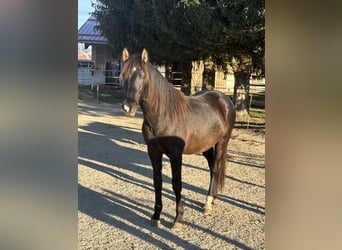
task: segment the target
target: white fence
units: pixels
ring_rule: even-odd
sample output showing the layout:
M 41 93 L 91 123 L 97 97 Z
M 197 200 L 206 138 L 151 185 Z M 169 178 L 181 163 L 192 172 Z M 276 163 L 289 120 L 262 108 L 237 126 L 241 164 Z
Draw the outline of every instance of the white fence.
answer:
M 92 83 L 92 74 L 90 68 L 78 68 L 78 84 L 85 85 L 91 85 Z
M 119 77 L 120 71 L 116 70 L 91 70 L 91 68 L 79 68 L 78 71 L 78 84 L 82 85 L 111 84 L 119 84 Z

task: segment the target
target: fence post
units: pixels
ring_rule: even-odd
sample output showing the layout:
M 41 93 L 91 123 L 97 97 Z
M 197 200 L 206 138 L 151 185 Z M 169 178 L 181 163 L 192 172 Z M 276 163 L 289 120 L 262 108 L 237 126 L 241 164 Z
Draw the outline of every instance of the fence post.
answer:
M 97 102 L 99 102 L 99 83 L 97 83 Z
M 253 94 L 250 90 L 249 94 L 250 92 L 250 98 L 249 109 L 248 120 L 247 125 L 247 129 L 249 129 L 249 126 L 251 114 L 250 115 L 251 111 L 251 107 L 253 95 Z

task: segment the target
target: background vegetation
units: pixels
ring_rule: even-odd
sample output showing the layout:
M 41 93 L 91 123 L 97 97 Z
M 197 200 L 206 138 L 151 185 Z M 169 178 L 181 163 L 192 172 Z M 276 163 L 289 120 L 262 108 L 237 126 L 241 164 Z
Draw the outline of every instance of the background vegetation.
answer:
M 264 77 L 265 33 L 265 4 L 264 0 L 153 0 L 97 0 L 94 4 L 95 11 L 94 13 L 100 24 L 99 28 L 108 39 L 112 47 L 114 55 L 118 57 L 125 46 L 132 52 L 139 52 L 145 47 L 155 63 L 170 65 L 177 65 L 183 73 L 184 84 L 189 84 L 191 75 L 191 61 L 200 60 L 211 60 L 216 67 L 220 67 L 225 70 L 228 64 L 234 69 L 235 83 L 233 100 L 240 115 L 248 114 L 249 104 L 249 80 L 252 74 L 258 77 Z

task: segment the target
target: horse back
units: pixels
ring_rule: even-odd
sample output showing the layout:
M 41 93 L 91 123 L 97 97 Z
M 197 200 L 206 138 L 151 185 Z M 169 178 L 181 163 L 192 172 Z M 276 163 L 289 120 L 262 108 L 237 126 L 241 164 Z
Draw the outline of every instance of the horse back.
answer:
M 217 113 L 222 120 L 229 125 L 234 125 L 235 121 L 235 109 L 233 104 L 231 100 L 228 96 L 223 93 L 219 91 L 210 90 L 204 90 L 197 93 L 192 97 L 189 98 L 190 106 L 194 107 L 199 106 L 195 103 L 200 103 L 199 107 L 199 111 L 205 115 L 209 115 L 209 118 L 213 118 L 210 114 Z
M 228 140 L 235 122 L 235 111 L 234 106 L 229 97 L 218 91 L 204 91 L 206 92 L 201 92 L 194 96 L 189 98 L 189 112 L 186 121 L 186 143 L 184 153 L 189 153 L 189 154 L 202 152 L 212 147 L 223 138 L 227 138 Z

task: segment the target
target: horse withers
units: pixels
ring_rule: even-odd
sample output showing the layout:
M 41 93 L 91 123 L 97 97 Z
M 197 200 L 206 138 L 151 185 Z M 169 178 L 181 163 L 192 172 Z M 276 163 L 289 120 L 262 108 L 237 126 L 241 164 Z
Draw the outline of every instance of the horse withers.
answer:
M 190 97 L 186 96 L 180 91 L 174 88 L 149 61 L 148 53 L 145 48 L 140 55 L 130 55 L 126 47 L 121 54 L 124 65 L 120 75 L 120 80 L 123 85 L 124 97 L 122 108 L 125 115 L 134 116 L 139 105 L 144 117 L 142 131 L 153 169 L 153 180 L 155 192 L 155 202 L 154 213 L 151 219 L 155 224 L 159 225 L 162 208 L 162 158 L 163 154 L 169 157 L 172 171 L 172 185 L 176 198 L 176 215 L 173 227 L 177 229 L 182 227 L 184 210 L 181 198 L 182 183 L 181 179 L 182 171 L 182 154 L 193 154 L 202 153 L 207 160 L 210 171 L 210 181 L 207 199 L 204 209 L 204 214 L 212 214 L 214 202 L 218 195 L 218 190 L 222 191 L 225 183 L 226 159 L 227 146 L 235 121 L 235 111 L 234 106 L 229 97 L 218 91 L 206 91 Z

